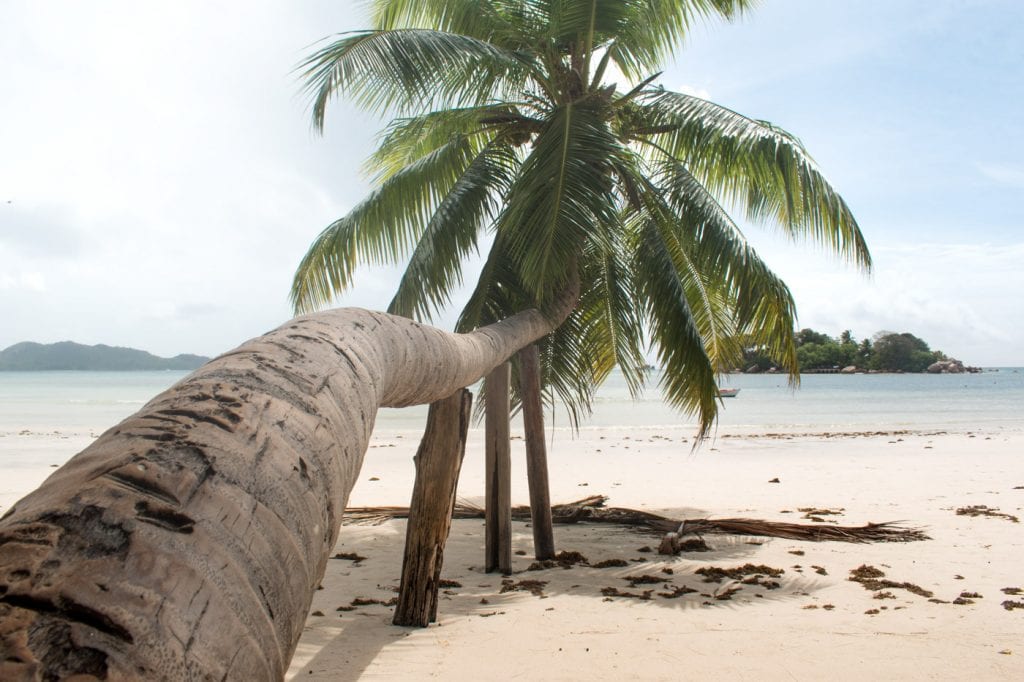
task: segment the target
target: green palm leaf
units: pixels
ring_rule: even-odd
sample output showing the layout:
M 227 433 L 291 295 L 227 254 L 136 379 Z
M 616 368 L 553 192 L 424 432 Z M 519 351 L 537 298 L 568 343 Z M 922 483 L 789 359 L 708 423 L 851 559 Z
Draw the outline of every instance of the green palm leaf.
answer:
M 291 299 L 296 311 L 310 311 L 326 304 L 337 294 L 347 289 L 358 261 L 376 264 L 395 263 L 410 249 L 422 233 L 436 206 L 444 199 L 475 157 L 477 151 L 466 137 L 458 137 L 391 177 L 368 197 L 345 216 L 327 227 L 317 238 L 301 262 L 293 279 Z
M 584 239 L 597 223 L 615 221 L 614 199 L 610 194 L 609 157 L 619 153 L 621 147 L 598 111 L 591 107 L 572 104 L 552 110 L 545 128 L 537 136 L 508 199 L 508 207 L 498 228 L 509 235 L 509 249 L 521 268 L 521 277 L 535 298 L 540 301 L 562 290 L 567 276 L 565 265 L 580 252 Z
M 791 380 L 798 380 L 795 341 L 793 331 L 796 315 L 795 303 L 787 286 L 767 266 L 749 244 L 736 224 L 708 191 L 678 161 L 665 160 L 653 180 L 670 211 L 679 219 L 677 237 L 700 272 L 712 274 L 728 298 L 738 342 L 764 346 L 781 365 L 790 371 Z M 733 363 L 726 362 L 723 370 L 737 365 L 742 351 L 741 347 L 733 349 Z
M 433 105 L 448 106 L 471 106 L 502 98 L 505 93 L 521 91 L 530 71 L 529 58 L 505 51 L 487 42 L 466 36 L 425 29 L 402 29 L 389 31 L 364 31 L 348 33 L 318 50 L 300 65 L 301 75 L 312 102 L 314 127 L 322 131 L 326 105 L 334 95 L 347 96 L 367 109 L 413 111 Z
M 500 211 L 500 200 L 511 184 L 518 159 L 506 142 L 494 141 L 478 154 L 438 206 L 417 243 L 387 312 L 428 321 L 436 311 L 449 303 L 451 291 L 461 282 L 461 264 L 466 255 L 477 249 L 477 234 L 482 226 L 490 223 Z
M 790 236 L 806 238 L 824 245 L 866 269 L 871 267 L 871 259 L 864 239 L 849 207 L 827 181 L 801 143 L 794 136 L 766 122 L 750 119 L 719 105 L 692 96 L 664 91 L 652 91 L 640 98 L 647 120 L 670 129 L 649 136 L 673 158 L 682 162 L 705 187 L 728 202 L 734 202 L 744 207 L 750 219 L 780 225 Z

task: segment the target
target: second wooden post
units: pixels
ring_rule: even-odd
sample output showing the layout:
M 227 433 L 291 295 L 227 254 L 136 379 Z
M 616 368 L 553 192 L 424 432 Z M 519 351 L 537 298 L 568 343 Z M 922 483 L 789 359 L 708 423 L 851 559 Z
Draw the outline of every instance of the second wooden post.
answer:
M 510 365 L 506 362 L 494 369 L 486 378 L 485 405 L 486 468 L 485 473 L 485 572 L 499 571 L 510 575 L 512 566 L 511 537 L 511 466 L 510 443 Z

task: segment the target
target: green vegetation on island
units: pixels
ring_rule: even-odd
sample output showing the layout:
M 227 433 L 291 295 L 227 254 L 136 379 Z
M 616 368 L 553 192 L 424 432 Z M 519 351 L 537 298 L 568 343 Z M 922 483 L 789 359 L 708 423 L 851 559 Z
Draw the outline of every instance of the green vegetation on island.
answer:
M 805 327 L 794 335 L 800 372 L 843 371 L 850 374 L 854 371 L 955 373 L 979 371 L 974 367 L 965 367 L 960 361 L 950 358 L 942 351 L 932 350 L 927 342 L 908 332 L 899 333 L 880 331 L 870 339 L 866 338 L 858 342 L 847 329 L 836 338 Z M 746 350 L 742 371 L 750 373 L 770 371 L 778 365 L 764 350 L 756 347 Z
M 13 345 L 0 352 L 0 371 L 46 371 L 69 370 L 104 371 L 179 370 L 193 370 L 205 363 L 210 358 L 191 354 L 180 354 L 171 358 L 162 358 L 145 351 L 130 348 L 109 346 L 102 344 L 91 346 L 65 341 L 51 344 L 24 342 Z

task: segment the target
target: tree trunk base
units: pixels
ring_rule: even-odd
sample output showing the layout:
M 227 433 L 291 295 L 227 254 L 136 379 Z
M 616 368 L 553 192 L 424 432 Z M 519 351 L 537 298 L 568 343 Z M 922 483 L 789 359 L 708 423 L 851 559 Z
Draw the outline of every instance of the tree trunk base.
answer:
M 425 433 L 415 458 L 416 476 L 410 506 L 399 596 L 393 620 L 394 625 L 426 627 L 437 619 L 438 590 L 445 544 L 449 534 L 459 475 L 464 455 L 473 394 L 464 388 L 448 398 L 430 405 Z

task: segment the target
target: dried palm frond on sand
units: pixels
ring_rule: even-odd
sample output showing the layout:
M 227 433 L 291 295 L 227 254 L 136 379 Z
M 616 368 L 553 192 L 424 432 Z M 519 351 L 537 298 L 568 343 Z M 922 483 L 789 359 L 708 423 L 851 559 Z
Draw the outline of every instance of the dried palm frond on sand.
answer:
M 653 535 L 666 534 L 658 551 L 670 554 L 679 552 L 683 537 L 716 534 L 762 537 L 772 537 L 811 542 L 832 541 L 863 543 L 874 542 L 910 542 L 930 539 L 921 529 L 901 526 L 899 522 L 869 523 L 862 526 L 847 526 L 791 523 L 742 518 L 676 520 L 649 512 L 624 508 L 603 506 L 608 498 L 602 495 L 594 495 L 577 501 L 552 507 L 553 521 L 558 524 L 586 523 L 605 523 L 631 527 Z M 345 512 L 345 524 L 379 524 L 391 519 L 408 517 L 408 507 L 376 507 L 348 508 Z M 484 509 L 460 499 L 455 506 L 453 518 L 458 519 L 484 518 Z M 512 519 L 530 521 L 530 509 L 526 505 L 512 508 Z

